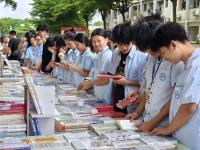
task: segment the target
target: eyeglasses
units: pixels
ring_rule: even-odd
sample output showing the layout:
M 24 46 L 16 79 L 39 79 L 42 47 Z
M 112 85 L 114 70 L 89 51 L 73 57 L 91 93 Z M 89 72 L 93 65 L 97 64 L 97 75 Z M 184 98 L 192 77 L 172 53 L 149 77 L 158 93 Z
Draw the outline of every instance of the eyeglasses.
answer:
M 1 43 L 8 43 L 8 41 L 4 41 Z
M 43 40 L 41 39 L 37 39 L 36 37 L 37 42 L 38 41 Z

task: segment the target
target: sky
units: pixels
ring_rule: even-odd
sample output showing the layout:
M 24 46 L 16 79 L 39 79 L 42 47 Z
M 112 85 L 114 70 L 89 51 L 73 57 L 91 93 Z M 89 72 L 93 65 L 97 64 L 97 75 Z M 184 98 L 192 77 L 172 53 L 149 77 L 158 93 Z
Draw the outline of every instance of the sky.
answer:
M 16 10 L 12 10 L 11 6 L 5 7 L 5 3 L 0 3 L 0 18 L 7 18 L 7 17 L 19 19 L 31 18 L 31 15 L 28 13 L 31 11 L 32 7 L 32 5 L 30 5 L 32 2 L 32 0 L 14 0 L 17 2 L 17 6 Z M 97 21 L 101 21 L 101 17 L 100 14 L 96 14 L 93 18 L 92 23 Z
M 31 10 L 32 6 L 30 5 L 32 2 L 32 0 L 16 0 L 17 4 L 17 6 L 16 11 L 15 9 L 14 12 L 10 6 L 8 7 L 4 7 L 5 5 L 6 4 L 2 2 L 1 4 L 0 2 L 0 18 L 4 18 L 8 17 L 20 19 L 31 18 L 31 17 L 29 13 Z

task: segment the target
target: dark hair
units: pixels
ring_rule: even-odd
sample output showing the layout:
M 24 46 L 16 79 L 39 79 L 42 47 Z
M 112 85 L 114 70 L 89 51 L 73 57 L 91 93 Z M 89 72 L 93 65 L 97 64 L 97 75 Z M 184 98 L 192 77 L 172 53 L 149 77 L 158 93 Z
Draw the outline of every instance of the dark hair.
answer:
M 58 35 L 54 37 L 54 40 L 56 44 L 56 46 L 58 49 L 58 50 L 62 47 L 66 46 L 66 44 L 65 44 L 63 36 L 59 35 Z
M 159 14 L 153 14 L 155 15 L 147 16 L 138 21 L 132 28 L 131 33 L 133 34 L 132 39 L 136 45 L 139 50 L 144 51 L 145 51 L 150 48 L 151 41 L 153 33 L 158 26 L 165 21 L 164 20 Z
M 151 43 L 151 49 L 153 52 L 157 52 L 162 46 L 167 47 L 171 44 L 170 43 L 172 40 L 182 42 L 180 43 L 184 43 L 189 40 L 188 39 L 186 32 L 182 26 L 177 23 L 172 22 L 168 22 L 159 26 L 153 35 L 153 37 Z
M 46 24 L 41 24 L 36 27 L 36 31 L 44 31 L 48 32 L 48 25 Z
M 130 25 L 131 25 L 130 22 L 125 22 L 127 23 L 120 24 L 114 27 L 113 31 L 112 32 L 112 36 L 113 42 L 120 44 L 130 44 L 131 40 Z
M 2 44 L 5 37 L 6 39 L 6 36 L 2 36 L 1 38 L 0 36 L 0 41 Z
M 8 33 L 11 35 L 16 35 L 17 34 L 16 31 L 12 30 Z
M 96 28 L 95 31 L 94 29 L 91 35 L 91 39 L 93 36 L 101 36 L 105 38 L 107 38 L 107 34 L 104 29 L 100 28 Z
M 112 41 L 112 31 L 108 29 L 106 30 L 105 31 L 108 39 Z
M 75 34 L 70 31 L 69 31 L 65 33 L 64 36 L 64 40 L 67 40 L 74 41 L 76 34 Z
M 85 46 L 90 46 L 90 41 L 88 37 L 84 34 L 83 33 L 79 33 L 76 35 L 74 40 L 81 43 L 85 44 Z

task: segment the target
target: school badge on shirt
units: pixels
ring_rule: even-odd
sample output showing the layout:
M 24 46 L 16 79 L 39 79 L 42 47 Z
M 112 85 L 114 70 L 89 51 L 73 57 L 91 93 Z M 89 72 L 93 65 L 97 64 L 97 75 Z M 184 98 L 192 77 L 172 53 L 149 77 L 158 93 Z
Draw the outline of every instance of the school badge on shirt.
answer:
M 161 81 L 165 81 L 166 79 L 166 74 L 165 73 L 161 73 L 159 77 Z

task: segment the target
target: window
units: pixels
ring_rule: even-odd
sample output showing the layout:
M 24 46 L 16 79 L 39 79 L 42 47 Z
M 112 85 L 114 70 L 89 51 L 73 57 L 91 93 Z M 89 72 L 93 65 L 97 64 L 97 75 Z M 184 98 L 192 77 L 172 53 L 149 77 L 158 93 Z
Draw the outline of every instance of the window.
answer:
M 168 0 L 165 0 L 165 8 L 169 7 L 168 6 Z
M 147 11 L 147 4 L 145 3 L 143 7 L 144 11 Z

